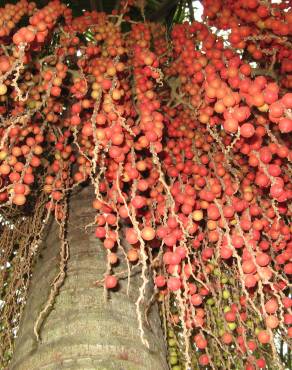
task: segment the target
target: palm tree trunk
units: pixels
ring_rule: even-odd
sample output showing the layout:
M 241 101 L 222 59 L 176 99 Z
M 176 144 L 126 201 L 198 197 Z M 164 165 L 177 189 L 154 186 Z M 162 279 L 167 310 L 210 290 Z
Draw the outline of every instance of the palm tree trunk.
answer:
M 60 241 L 58 239 L 58 227 L 55 222 L 48 228 L 48 233 L 37 260 L 33 274 L 27 302 L 20 327 L 13 359 L 10 366 L 10 370 L 39 370 L 80 369 L 87 370 L 91 369 L 108 370 L 167 370 L 166 354 L 157 305 L 152 307 L 149 319 L 150 327 L 145 324 L 145 335 L 150 345 L 150 349 L 146 348 L 141 341 L 138 326 L 135 303 L 141 282 L 139 276 L 132 277 L 130 295 L 126 295 L 125 283 L 122 283 L 122 288 L 117 292 L 110 293 L 110 299 L 105 302 L 103 287 L 97 287 L 92 283 L 102 278 L 106 268 L 105 251 L 99 240 L 94 237 L 92 230 L 85 233 L 84 226 L 94 220 L 94 214 L 91 209 L 92 189 L 86 187 L 70 200 L 70 214 L 68 224 L 68 238 L 70 249 L 70 256 L 67 266 L 67 275 L 64 283 L 61 287 L 52 309 L 43 323 L 41 330 L 41 342 L 37 342 L 33 330 L 34 324 L 49 295 L 51 284 L 58 271 Z M 149 299 L 151 293 L 149 289 L 148 295 L 145 300 Z

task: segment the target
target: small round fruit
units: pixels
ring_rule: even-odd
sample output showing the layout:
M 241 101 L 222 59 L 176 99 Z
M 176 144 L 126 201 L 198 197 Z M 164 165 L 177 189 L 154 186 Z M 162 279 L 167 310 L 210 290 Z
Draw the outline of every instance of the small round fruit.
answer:
M 7 92 L 7 86 L 6 85 L 1 83 L 0 86 L 0 96 L 5 95 Z
M 26 201 L 26 199 L 25 195 L 21 194 L 15 194 L 12 199 L 12 203 L 19 206 L 24 205 Z
M 226 300 L 229 299 L 230 295 L 230 292 L 228 290 L 224 290 L 222 296 L 224 297 L 222 298 Z
M 105 277 L 105 287 L 108 289 L 112 289 L 116 287 L 118 282 L 117 278 L 113 275 L 109 275 Z
M 264 330 L 260 330 L 257 335 L 258 339 L 261 344 L 266 344 L 270 342 L 270 334 L 268 332 Z
M 155 237 L 155 230 L 151 227 L 146 227 L 148 226 L 144 227 L 141 231 L 141 235 L 144 240 L 149 241 L 153 240 Z
M 136 249 L 132 248 L 128 250 L 127 255 L 129 261 L 132 262 L 136 262 L 139 258 L 139 253 Z
M 203 212 L 201 210 L 197 210 L 193 212 L 192 215 L 193 220 L 199 222 L 197 221 L 201 221 L 203 218 Z

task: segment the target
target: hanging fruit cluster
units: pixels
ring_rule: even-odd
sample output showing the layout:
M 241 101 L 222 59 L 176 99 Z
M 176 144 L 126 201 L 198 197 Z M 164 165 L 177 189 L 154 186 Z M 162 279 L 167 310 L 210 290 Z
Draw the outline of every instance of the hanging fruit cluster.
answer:
M 143 282 L 137 304 L 139 309 L 148 283 L 148 269 L 152 271 L 156 290 L 165 316 L 172 368 L 213 368 L 260 369 L 269 364 L 278 369 L 283 368 L 283 360 L 277 346 L 279 341 L 290 342 L 292 335 L 292 300 L 289 296 L 289 278 L 292 274 L 291 207 L 291 167 L 292 95 L 287 89 L 291 87 L 292 50 L 288 38 L 292 29 L 291 10 L 288 3 L 262 5 L 257 1 L 204 1 L 204 21 L 175 25 L 168 39 L 163 25 L 131 21 L 127 13 L 135 1 L 122 1 L 120 12 L 110 15 L 86 11 L 83 16 L 73 19 L 69 8 L 55 0 L 42 9 L 23 0 L 0 11 L 0 141 L 0 208 L 24 207 L 42 193 L 47 195 L 47 209 L 59 220 L 65 219 L 64 200 L 71 189 L 83 183 L 93 185 L 95 199 L 92 206 L 97 211 L 94 222 L 95 234 L 107 252 L 108 262 L 104 282 L 107 289 L 118 288 L 118 276 L 115 272 L 121 250 L 130 271 L 141 264 Z M 24 14 L 29 14 L 29 25 L 18 29 L 16 25 Z M 139 329 L 144 343 L 143 313 L 138 310 Z M 227 41 L 213 31 L 214 27 L 230 32 Z M 127 23 L 130 32 L 122 32 L 122 23 Z
M 211 0 L 204 0 L 204 16 L 208 18 L 209 26 L 214 26 L 221 30 L 229 30 L 229 35 L 228 40 L 231 47 L 237 50 L 245 51 L 246 57 L 251 58 L 258 63 L 259 67 L 264 67 L 268 65 L 265 72 L 271 73 L 274 79 L 281 79 L 281 84 L 287 88 L 292 88 L 292 59 L 291 41 L 288 39 L 292 32 L 292 19 L 291 2 L 287 1 L 272 1 L 262 2 L 257 0 L 241 1 L 225 1 L 220 0 L 215 2 Z M 273 67 L 276 63 L 280 63 L 280 74 L 273 75 Z

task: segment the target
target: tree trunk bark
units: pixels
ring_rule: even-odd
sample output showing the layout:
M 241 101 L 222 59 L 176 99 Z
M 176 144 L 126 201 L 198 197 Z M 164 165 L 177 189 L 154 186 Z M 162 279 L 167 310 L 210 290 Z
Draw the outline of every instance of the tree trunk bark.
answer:
M 150 345 L 150 350 L 142 344 L 138 327 L 135 303 L 138 295 L 138 289 L 141 283 L 139 275 L 132 277 L 130 295 L 126 296 L 125 281 L 119 291 L 110 293 L 110 299 L 105 302 L 103 287 L 96 287 L 93 283 L 97 280 L 102 279 L 106 268 L 106 253 L 100 242 L 95 237 L 92 229 L 85 233 L 84 226 L 94 220 L 94 214 L 91 208 L 92 188 L 85 188 L 71 198 L 67 238 L 70 248 L 70 255 L 67 265 L 67 275 L 64 283 L 61 287 L 52 309 L 43 323 L 40 334 L 42 342 L 37 342 L 33 330 L 34 324 L 49 295 L 51 283 L 58 272 L 60 242 L 58 238 L 58 226 L 55 222 L 50 225 L 44 244 L 41 248 L 35 267 L 26 305 L 19 331 L 14 354 L 10 367 L 11 370 L 41 370 L 73 369 L 124 370 L 167 370 L 166 353 L 157 305 L 152 306 L 149 319 L 150 327 L 144 324 L 145 336 Z M 149 288 L 145 301 L 149 300 L 151 292 Z

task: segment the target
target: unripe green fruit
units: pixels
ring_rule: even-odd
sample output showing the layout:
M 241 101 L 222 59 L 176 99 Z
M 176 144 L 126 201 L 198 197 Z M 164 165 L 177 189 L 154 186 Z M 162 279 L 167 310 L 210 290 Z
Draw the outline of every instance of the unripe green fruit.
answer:
M 172 347 L 176 346 L 176 342 L 175 339 L 170 339 L 168 340 L 168 344 L 171 348 Z
M 176 365 L 178 362 L 178 357 L 176 356 L 171 356 L 169 359 L 169 363 L 172 365 Z
M 32 101 L 28 102 L 28 104 L 27 104 L 30 109 L 34 109 L 36 106 L 36 104 L 35 100 L 30 100 Z
M 4 160 L 8 155 L 9 154 L 5 151 L 0 151 L 0 160 Z
M 231 311 L 231 308 L 229 306 L 225 306 L 224 309 L 224 313 Z
M 249 319 L 246 323 L 246 324 L 249 328 L 253 328 L 253 322 L 250 320 Z
M 224 332 L 225 334 L 225 331 L 222 327 L 222 329 L 220 329 L 218 333 L 220 337 L 223 336 Z
M 216 268 L 215 268 L 213 271 L 213 275 L 218 276 L 220 276 L 220 272 L 221 274 L 220 269 Z
M 215 304 L 215 302 L 213 298 L 209 298 L 207 301 L 207 304 L 211 306 Z
M 224 284 L 226 284 L 228 282 L 228 278 L 226 277 L 222 277 L 221 279 L 221 283 Z
M 0 96 L 5 95 L 7 92 L 7 86 L 5 84 L 1 83 L 0 84 Z
M 174 336 L 174 334 L 173 330 L 169 330 L 168 332 L 168 336 L 171 338 L 175 337 Z
M 223 299 L 227 300 L 228 299 L 230 298 L 230 292 L 228 290 L 224 290 L 223 293 Z
M 255 334 L 258 335 L 260 331 L 260 328 L 255 328 Z
M 234 330 L 235 330 L 237 326 L 236 323 L 232 322 L 230 322 L 227 324 L 229 329 L 233 331 Z
M 172 370 L 182 370 L 181 366 L 180 365 L 176 365 L 172 367 Z

